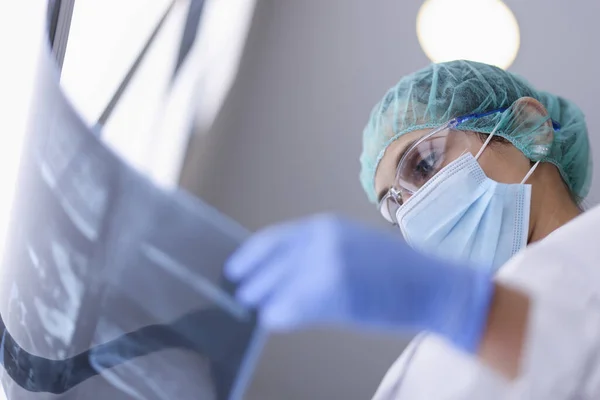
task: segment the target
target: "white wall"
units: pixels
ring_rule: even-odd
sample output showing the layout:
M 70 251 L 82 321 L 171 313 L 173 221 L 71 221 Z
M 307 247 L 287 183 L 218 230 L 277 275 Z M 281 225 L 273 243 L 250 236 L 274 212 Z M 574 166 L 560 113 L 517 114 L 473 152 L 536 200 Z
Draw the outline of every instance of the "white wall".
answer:
M 414 21 L 404 27 L 400 21 L 405 13 L 416 14 L 419 4 L 408 5 L 404 2 L 380 1 L 381 7 L 372 7 L 366 2 L 340 0 L 278 1 L 260 1 L 237 82 L 226 108 L 212 133 L 217 139 L 214 149 L 201 167 L 193 168 L 193 183 L 186 175 L 186 183 L 204 197 L 249 227 L 254 228 L 283 219 L 324 210 L 338 210 L 366 220 L 378 220 L 358 184 L 358 157 L 361 145 L 361 132 L 371 108 L 385 90 L 402 74 L 425 65 L 428 61 L 419 51 L 418 43 L 402 43 L 405 37 L 414 36 Z M 417 56 L 405 59 L 406 51 Z

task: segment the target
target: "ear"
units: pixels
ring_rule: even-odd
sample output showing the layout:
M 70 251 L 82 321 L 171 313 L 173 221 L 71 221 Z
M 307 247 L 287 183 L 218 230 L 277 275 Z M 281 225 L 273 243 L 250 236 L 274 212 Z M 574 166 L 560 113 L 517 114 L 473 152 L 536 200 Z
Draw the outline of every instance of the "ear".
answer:
M 518 135 L 522 137 L 526 137 L 529 143 L 528 147 L 537 159 L 531 161 L 537 161 L 547 155 L 550 151 L 554 138 L 554 131 L 552 121 L 545 107 L 536 99 L 529 97 L 522 97 L 515 101 L 511 107 L 511 125 L 510 129 L 514 135 Z

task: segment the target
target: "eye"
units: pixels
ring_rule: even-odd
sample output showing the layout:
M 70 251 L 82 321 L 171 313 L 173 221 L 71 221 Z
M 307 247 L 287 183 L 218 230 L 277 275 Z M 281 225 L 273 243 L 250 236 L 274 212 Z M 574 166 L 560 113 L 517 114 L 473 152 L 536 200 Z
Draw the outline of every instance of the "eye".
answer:
M 396 178 L 398 186 L 404 188 L 413 193 L 418 190 L 438 172 L 443 167 L 447 152 L 447 135 L 439 137 L 427 138 L 421 142 L 419 142 L 409 150 L 403 157 L 397 169 Z
M 437 166 L 439 158 L 435 152 L 431 152 L 425 156 L 420 155 L 416 157 L 412 170 L 413 179 L 415 184 L 423 184 L 431 178 L 435 174 L 437 170 Z

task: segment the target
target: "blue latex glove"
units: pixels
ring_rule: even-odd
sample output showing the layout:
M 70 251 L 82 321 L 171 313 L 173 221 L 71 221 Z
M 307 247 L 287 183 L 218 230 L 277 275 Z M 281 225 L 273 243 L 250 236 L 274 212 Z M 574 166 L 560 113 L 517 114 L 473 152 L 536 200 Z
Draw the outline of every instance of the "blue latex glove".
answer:
M 493 292 L 492 277 L 486 273 L 464 266 L 458 267 L 416 252 L 394 235 L 370 229 L 334 216 L 318 216 L 307 220 L 271 228 L 256 234 L 228 261 L 225 271 L 229 278 L 241 284 L 237 294 L 240 301 L 259 310 L 260 321 L 269 330 L 289 330 L 315 324 L 350 324 L 367 327 L 409 331 L 428 330 L 444 335 L 459 347 L 472 352 L 476 350 L 484 330 Z

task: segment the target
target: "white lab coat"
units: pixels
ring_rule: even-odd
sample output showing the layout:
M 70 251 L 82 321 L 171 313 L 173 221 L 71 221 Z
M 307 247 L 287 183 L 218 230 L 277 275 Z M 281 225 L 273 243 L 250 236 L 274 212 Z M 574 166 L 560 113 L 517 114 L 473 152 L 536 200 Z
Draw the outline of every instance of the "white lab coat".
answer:
M 477 359 L 459 351 L 443 338 L 432 334 L 422 334 L 414 340 L 386 374 L 372 400 L 403 400 L 508 399 L 545 400 L 600 399 L 600 205 L 557 230 L 540 242 L 530 246 L 514 257 L 498 272 L 497 280 L 520 289 L 531 295 L 532 303 L 519 378 L 510 382 L 494 372 Z

